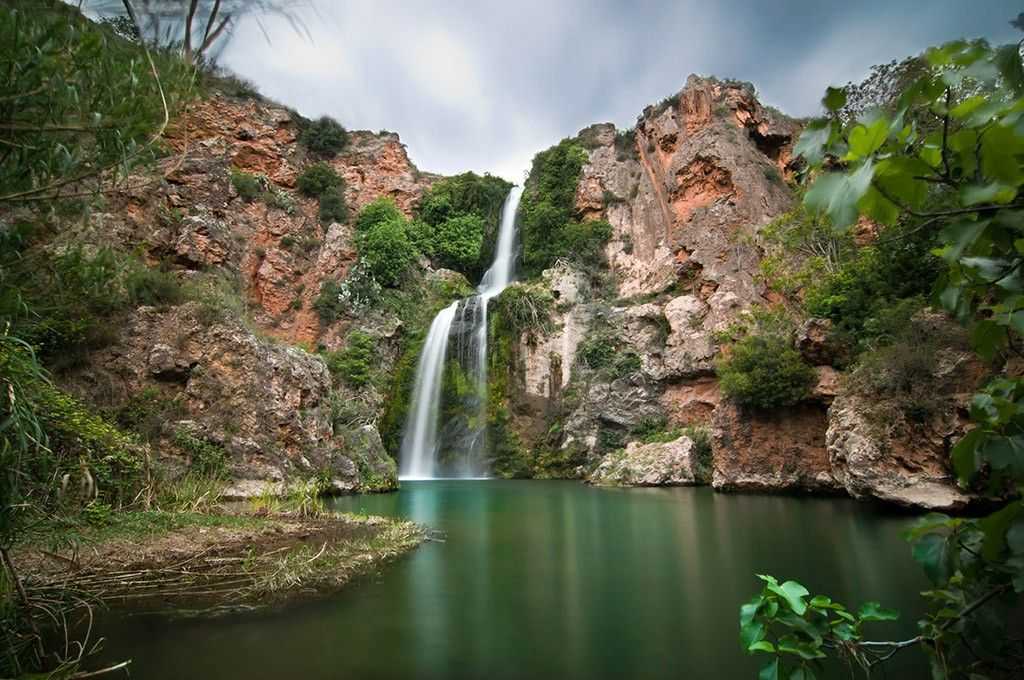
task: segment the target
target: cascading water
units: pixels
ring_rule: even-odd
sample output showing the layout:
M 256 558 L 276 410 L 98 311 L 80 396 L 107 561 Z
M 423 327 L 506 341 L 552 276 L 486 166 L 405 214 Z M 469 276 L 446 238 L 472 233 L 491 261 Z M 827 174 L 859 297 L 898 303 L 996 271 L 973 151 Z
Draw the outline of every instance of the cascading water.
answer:
M 487 304 L 511 283 L 515 257 L 516 215 L 523 188 L 516 186 L 511 189 L 504 202 L 492 264 L 482 278 L 475 295 L 452 304 L 440 312 L 433 321 L 420 356 L 401 448 L 400 477 L 404 479 L 429 479 L 438 477 L 438 471 L 443 467 L 444 476 L 471 477 L 487 476 L 488 471 L 484 456 L 486 440 L 487 380 Z M 453 464 L 439 466 L 440 450 L 444 438 L 438 428 L 442 412 L 442 389 L 446 374 L 446 361 L 454 325 L 456 329 L 455 357 L 464 375 L 470 378 L 475 388 L 475 416 L 464 434 L 468 440 Z

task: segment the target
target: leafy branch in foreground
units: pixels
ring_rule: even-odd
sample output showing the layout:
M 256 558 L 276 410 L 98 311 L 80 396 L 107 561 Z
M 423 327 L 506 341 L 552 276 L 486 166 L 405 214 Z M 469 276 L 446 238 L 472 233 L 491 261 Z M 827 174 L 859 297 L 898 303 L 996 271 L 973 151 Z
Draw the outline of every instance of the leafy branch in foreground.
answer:
M 825 215 L 841 233 L 865 216 L 881 225 L 880 239 L 902 238 L 926 230 L 937 235 L 946 270 L 938 283 L 935 299 L 969 329 L 974 350 L 996 369 L 1022 354 L 1021 336 L 1024 331 L 1024 163 L 1024 71 L 1018 43 L 993 48 L 983 41 L 957 41 L 925 52 L 917 78 L 910 79 L 894 103 L 846 122 L 842 113 L 847 100 L 844 90 L 830 87 L 822 101 L 830 115 L 809 125 L 794 150 L 809 164 L 806 176 L 814 179 L 803 200 L 808 210 Z M 1013 613 L 1019 611 L 1024 591 L 1024 418 L 1024 379 L 1005 370 L 972 399 L 970 413 L 974 427 L 952 447 L 951 466 L 962 486 L 986 498 L 996 511 L 978 519 L 932 514 L 920 519 L 905 537 L 934 588 L 922 593 L 930 608 L 914 638 L 894 641 L 865 641 L 860 627 L 864 622 L 892 620 L 896 615 L 870 602 L 855 613 L 823 596 L 811 598 L 802 584 L 761 576 L 767 584 L 761 594 L 741 609 L 741 636 L 747 652 L 773 655 L 760 678 L 811 678 L 827 656 L 837 655 L 867 674 L 901 650 L 917 646 L 927 653 L 933 678 L 1012 678 L 1024 667 L 1024 642 L 1010 636 Z

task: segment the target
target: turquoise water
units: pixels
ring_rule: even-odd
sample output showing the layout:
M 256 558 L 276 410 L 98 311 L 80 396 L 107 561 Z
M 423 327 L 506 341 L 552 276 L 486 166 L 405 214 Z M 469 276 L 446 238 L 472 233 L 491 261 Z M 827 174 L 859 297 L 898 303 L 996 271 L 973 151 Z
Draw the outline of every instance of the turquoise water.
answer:
M 914 635 L 916 592 L 927 586 L 899 534 L 910 521 L 849 500 L 715 494 L 706 488 L 599 490 L 575 482 L 511 481 L 404 482 L 400 493 L 337 499 L 337 509 L 413 519 L 445 533 L 445 542 L 429 542 L 367 579 L 326 600 L 292 606 L 279 611 L 200 621 L 171 622 L 159 617 L 129 617 L 108 628 L 110 658 L 133 657 L 133 678 L 287 679 L 292 678 L 755 678 L 759 660 L 742 654 L 737 641 L 738 607 L 759 589 L 758 572 L 800 580 L 814 592 L 826 592 L 853 605 L 874 598 L 904 613 L 899 624 L 880 624 L 872 631 L 878 638 Z M 888 669 L 890 677 L 926 677 L 913 650 Z

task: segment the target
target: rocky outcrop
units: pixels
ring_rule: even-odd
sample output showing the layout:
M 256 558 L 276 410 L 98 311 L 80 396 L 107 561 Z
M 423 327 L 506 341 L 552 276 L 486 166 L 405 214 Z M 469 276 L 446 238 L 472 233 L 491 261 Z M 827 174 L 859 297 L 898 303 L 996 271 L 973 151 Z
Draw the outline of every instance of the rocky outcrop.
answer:
M 789 148 L 798 129 L 794 123 L 760 106 L 750 86 L 691 76 L 680 94 L 644 111 L 633 131 L 617 132 L 612 124 L 593 125 L 577 137 L 589 154 L 575 196 L 577 213 L 584 219 L 606 219 L 614 230 L 606 252 L 614 274 L 616 301 L 605 289 L 585 301 L 559 299 L 555 330 L 545 338 L 524 338 L 521 344 L 523 391 L 531 404 L 518 429 L 539 431 L 538 416 L 562 409 L 562 446 L 582 446 L 591 457 L 609 449 L 599 439 L 612 443 L 628 436 L 638 424 L 668 421 L 669 425 L 706 424 L 720 402 L 713 370 L 718 350 L 714 337 L 765 296 L 764 286 L 755 278 L 761 253 L 755 244 L 759 228 L 792 207 L 793 195 L 782 180 Z M 608 376 L 579 370 L 574 359 L 581 340 L 602 334 L 614 338 L 619 354 L 635 353 L 642 369 L 635 375 Z
M 799 404 L 784 411 L 764 412 L 739 407 L 728 401 L 723 401 L 714 412 L 712 423 L 713 464 L 712 485 L 717 491 L 793 491 L 826 493 L 841 492 L 841 487 L 833 475 L 825 444 L 827 417 L 825 407 L 814 403 Z
M 620 297 L 659 293 L 682 281 L 704 297 L 718 289 L 736 294 L 744 304 L 758 298 L 759 288 L 754 282 L 757 254 L 752 245 L 744 245 L 743 238 L 792 206 L 792 196 L 782 180 L 789 149 L 799 128 L 793 122 L 761 107 L 749 85 L 690 76 L 682 92 L 659 107 L 648 107 L 638 121 L 632 137 L 616 137 L 613 125 L 594 126 L 580 134 L 591 150 L 577 193 L 577 207 L 583 215 L 603 216 L 612 224 L 614 233 L 607 252 L 618 276 Z
M 586 480 L 591 484 L 606 486 L 668 486 L 691 485 L 699 483 L 701 474 L 696 445 L 690 437 L 684 435 L 672 441 L 663 443 L 647 443 L 631 442 L 625 449 L 608 454 Z
M 93 216 L 88 235 L 80 229 L 67 235 L 70 240 L 107 244 L 130 250 L 145 243 L 145 254 L 152 264 L 163 262 L 190 271 L 218 268 L 239 276 L 241 292 L 250 304 L 250 315 L 262 332 L 287 342 L 335 349 L 343 343 L 349 320 L 323 324 L 312 306 L 325 282 L 342 280 L 356 259 L 353 234 L 349 226 L 319 222 L 317 201 L 295 191 L 297 177 L 307 165 L 321 159 L 312 157 L 297 140 L 301 121 L 297 114 L 271 102 L 216 95 L 194 101 L 168 128 L 164 141 L 173 154 L 161 163 L 159 177 L 139 176 L 126 183 L 124 191 L 112 196 L 106 212 Z M 351 214 L 379 196 L 391 197 L 408 216 L 437 176 L 420 172 L 411 162 L 397 134 L 351 131 L 346 149 L 328 161 L 345 181 L 345 198 Z M 232 173 L 246 173 L 257 181 L 260 195 L 247 202 L 240 197 L 232 182 Z
M 897 344 L 887 350 L 886 360 L 864 363 L 845 384 L 830 408 L 827 435 L 828 456 L 835 477 L 855 498 L 872 498 L 900 505 L 938 510 L 961 510 L 975 498 L 958 487 L 951 468 L 950 449 L 967 430 L 969 399 L 985 375 L 985 368 L 968 346 L 962 330 L 942 314 L 925 312 L 913 319 L 921 340 L 912 344 Z
M 397 486 L 395 465 L 385 452 L 374 427 L 336 431 L 332 417 L 331 376 L 320 357 L 258 337 L 237 321 L 220 315 L 196 302 L 164 311 L 142 306 L 127 319 L 116 343 L 91 356 L 90 369 L 74 378 L 79 389 L 97 395 L 105 385 L 115 406 L 139 394 L 157 394 L 159 403 L 174 403 L 178 419 L 163 426 L 168 440 L 181 431 L 224 450 L 229 474 L 242 487 L 254 489 L 290 478 L 325 475 L 336 492 L 389 490 Z

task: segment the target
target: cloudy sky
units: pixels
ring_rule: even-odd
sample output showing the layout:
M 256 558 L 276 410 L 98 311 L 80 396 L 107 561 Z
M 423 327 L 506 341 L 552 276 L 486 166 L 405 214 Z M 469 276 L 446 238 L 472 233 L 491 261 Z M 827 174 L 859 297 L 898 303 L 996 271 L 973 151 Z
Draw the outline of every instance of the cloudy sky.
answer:
M 815 113 L 824 86 L 860 79 L 871 65 L 920 52 L 924 47 L 954 38 L 980 36 L 1002 43 L 1021 36 L 1007 22 L 1024 8 L 1024 2 L 1005 0 L 574 0 L 451 0 L 424 2 L 301 0 L 298 15 L 310 35 L 302 36 L 277 19 L 245 20 L 221 56 L 222 63 L 256 83 L 264 94 L 311 116 L 330 114 L 351 129 L 387 129 L 399 132 L 414 162 L 423 170 L 445 173 L 485 170 L 515 181 L 521 179 L 534 153 L 592 123 L 607 120 L 628 128 L 645 106 L 678 91 L 690 72 L 753 81 L 763 101 L 796 116 Z

